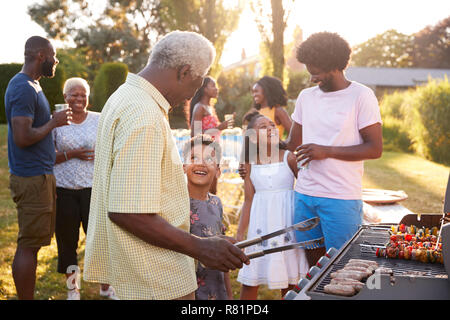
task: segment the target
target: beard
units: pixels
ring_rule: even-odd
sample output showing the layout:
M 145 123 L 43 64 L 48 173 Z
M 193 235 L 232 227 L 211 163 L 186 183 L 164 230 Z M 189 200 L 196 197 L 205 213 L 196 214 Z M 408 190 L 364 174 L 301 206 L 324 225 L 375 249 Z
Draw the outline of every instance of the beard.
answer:
M 47 59 L 43 62 L 41 70 L 43 76 L 49 78 L 53 78 L 55 75 L 55 71 L 54 64 L 53 64 Z
M 328 76 L 323 79 L 319 85 L 320 89 L 325 92 L 327 92 L 332 91 L 333 87 L 333 80 L 332 76 Z

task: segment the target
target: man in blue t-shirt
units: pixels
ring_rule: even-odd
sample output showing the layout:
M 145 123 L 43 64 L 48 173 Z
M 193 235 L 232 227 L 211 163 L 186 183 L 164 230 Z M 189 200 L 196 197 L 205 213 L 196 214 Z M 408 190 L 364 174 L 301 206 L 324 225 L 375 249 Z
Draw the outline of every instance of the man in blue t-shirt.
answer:
M 12 267 L 14 281 L 19 299 L 33 299 L 35 284 L 37 260 L 37 254 L 40 247 L 49 245 L 54 232 L 55 220 L 55 179 L 53 173 L 53 168 L 55 160 L 55 151 L 51 131 L 56 127 L 67 125 L 71 117 L 71 110 L 56 112 L 51 117 L 49 104 L 39 84 L 39 78 L 44 77 L 53 78 L 58 61 L 55 50 L 48 39 L 35 36 L 28 39 L 25 45 L 25 62 L 21 71 L 10 80 L 5 95 L 5 108 L 8 125 L 8 157 L 10 172 L 10 188 L 12 197 L 17 206 L 19 229 L 16 251 Z

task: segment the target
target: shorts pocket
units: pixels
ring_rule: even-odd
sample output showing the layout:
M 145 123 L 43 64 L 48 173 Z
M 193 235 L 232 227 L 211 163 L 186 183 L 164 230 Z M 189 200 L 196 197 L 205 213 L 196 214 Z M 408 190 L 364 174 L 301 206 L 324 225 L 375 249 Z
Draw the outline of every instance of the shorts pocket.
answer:
M 41 238 L 49 236 L 53 233 L 52 227 L 53 211 L 53 207 L 35 207 L 23 208 L 19 213 L 19 238 Z

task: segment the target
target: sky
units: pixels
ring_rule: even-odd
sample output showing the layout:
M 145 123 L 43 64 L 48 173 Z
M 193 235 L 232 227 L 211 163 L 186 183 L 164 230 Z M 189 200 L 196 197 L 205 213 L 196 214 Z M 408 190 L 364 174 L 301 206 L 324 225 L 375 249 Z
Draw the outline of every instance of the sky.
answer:
M 395 29 L 399 32 L 406 34 L 411 34 L 421 30 L 428 25 L 434 25 L 450 15 L 450 0 L 379 0 L 375 1 L 359 0 L 327 0 L 315 1 L 295 0 L 288 23 L 288 27 L 285 34 L 285 43 L 291 42 L 294 28 L 297 24 L 303 31 L 304 40 L 313 33 L 323 31 L 337 32 L 349 42 L 351 46 L 361 43 L 389 29 Z M 9 1 L 1 0 L 0 5 L 0 27 L 3 43 L 0 53 L 0 63 L 23 62 L 23 49 L 26 39 L 33 35 L 46 36 L 44 30 L 31 20 L 26 12 L 29 5 L 40 1 L 36 0 L 21 0 Z M 230 36 L 225 46 L 221 61 L 222 65 L 226 66 L 241 59 L 242 48 L 245 49 L 247 56 L 258 54 L 259 48 L 260 36 L 252 16 L 252 12 L 247 3 L 241 17 L 238 29 Z M 266 0 L 262 0 L 269 6 L 270 2 Z

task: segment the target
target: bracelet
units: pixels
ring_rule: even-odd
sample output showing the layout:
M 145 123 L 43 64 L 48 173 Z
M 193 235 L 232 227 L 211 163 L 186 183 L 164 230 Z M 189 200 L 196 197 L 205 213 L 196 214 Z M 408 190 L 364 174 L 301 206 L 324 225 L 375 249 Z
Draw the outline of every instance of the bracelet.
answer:
M 68 161 L 69 160 L 67 156 L 67 153 L 64 151 L 63 153 L 65 157 L 66 161 Z

